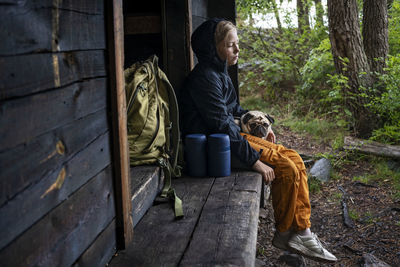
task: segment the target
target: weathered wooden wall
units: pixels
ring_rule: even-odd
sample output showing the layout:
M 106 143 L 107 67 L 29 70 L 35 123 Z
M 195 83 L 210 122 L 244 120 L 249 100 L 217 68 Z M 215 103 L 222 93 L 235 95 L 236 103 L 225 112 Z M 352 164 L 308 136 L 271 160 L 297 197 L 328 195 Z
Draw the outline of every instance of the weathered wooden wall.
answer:
M 92 0 L 66 0 L 18 1 L 0 0 L 0 198 L 0 261 L 2 266 L 64 266 L 77 265 L 94 266 L 105 265 L 115 251 L 115 202 L 114 198 L 110 116 L 110 103 L 107 64 L 107 50 L 104 1 Z
M 189 67 L 188 48 L 186 44 L 187 40 L 187 34 L 185 22 L 186 18 L 186 8 L 185 1 L 179 0 L 166 0 L 165 3 L 166 23 L 165 32 L 166 40 L 167 60 L 166 73 L 168 76 L 169 80 L 174 87 L 175 91 L 179 91 L 185 78 L 189 73 L 190 69 Z

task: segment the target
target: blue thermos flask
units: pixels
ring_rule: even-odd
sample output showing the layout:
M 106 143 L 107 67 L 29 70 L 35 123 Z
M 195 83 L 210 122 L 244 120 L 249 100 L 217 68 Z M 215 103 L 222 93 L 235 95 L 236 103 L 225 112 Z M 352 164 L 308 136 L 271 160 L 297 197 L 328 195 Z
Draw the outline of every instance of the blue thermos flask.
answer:
M 207 143 L 208 151 L 208 175 L 213 177 L 230 176 L 231 172 L 231 165 L 230 144 L 230 140 L 228 135 L 224 134 L 212 134 L 208 136 L 208 145 Z
M 186 172 L 189 176 L 198 177 L 202 177 L 207 176 L 207 151 L 206 153 L 207 145 L 207 140 L 206 135 L 202 134 L 189 134 L 185 136 L 184 149 L 184 154 L 185 158 L 186 166 L 185 165 Z

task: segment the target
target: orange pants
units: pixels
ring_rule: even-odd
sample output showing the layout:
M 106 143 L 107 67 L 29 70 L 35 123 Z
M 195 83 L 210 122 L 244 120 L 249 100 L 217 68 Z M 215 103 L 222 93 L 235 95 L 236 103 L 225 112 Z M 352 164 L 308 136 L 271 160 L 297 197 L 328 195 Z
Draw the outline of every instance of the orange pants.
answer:
M 259 151 L 261 155 L 260 160 L 273 168 L 274 168 L 275 177 L 271 187 L 272 202 L 274 210 L 274 214 L 276 225 L 276 229 L 280 232 L 284 232 L 290 229 L 297 231 L 303 230 L 311 226 L 310 220 L 311 208 L 309 198 L 309 193 L 307 179 L 306 168 L 302 159 L 299 154 L 295 151 L 251 135 L 242 133 L 253 149 Z

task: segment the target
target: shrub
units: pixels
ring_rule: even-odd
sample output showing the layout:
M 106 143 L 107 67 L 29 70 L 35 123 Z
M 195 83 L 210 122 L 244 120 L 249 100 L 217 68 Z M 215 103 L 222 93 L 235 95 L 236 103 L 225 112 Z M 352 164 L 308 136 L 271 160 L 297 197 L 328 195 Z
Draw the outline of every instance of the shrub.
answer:
M 389 42 L 390 54 L 392 55 L 399 54 L 400 52 L 400 2 L 399 0 L 395 0 L 389 10 Z
M 374 131 L 371 139 L 387 143 L 396 144 L 400 144 L 400 67 L 400 54 L 396 56 L 389 56 L 387 62 L 387 67 L 384 74 L 378 74 L 379 82 L 377 86 L 380 90 L 381 94 L 371 99 L 367 106 L 373 110 L 384 123 L 383 127 Z

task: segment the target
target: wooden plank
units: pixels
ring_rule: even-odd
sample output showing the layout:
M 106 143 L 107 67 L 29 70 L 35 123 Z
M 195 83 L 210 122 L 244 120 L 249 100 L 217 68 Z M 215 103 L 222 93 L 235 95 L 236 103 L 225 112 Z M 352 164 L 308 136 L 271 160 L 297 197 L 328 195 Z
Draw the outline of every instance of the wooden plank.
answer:
M 254 266 L 256 249 L 257 233 L 261 188 L 261 178 L 259 174 L 252 172 L 240 172 L 234 174 L 230 177 L 217 178 L 205 205 L 191 241 L 180 264 L 182 266 Z
M 87 0 L 83 1 L 79 0 L 67 0 L 57 1 L 51 0 L 31 1 L 23 2 L 12 0 L 0 0 L 0 4 L 9 5 L 13 5 L 17 7 L 29 7 L 30 9 L 37 8 L 51 8 L 57 5 L 59 8 L 63 9 L 82 13 L 102 15 L 104 11 L 104 5 L 102 5 L 100 1 L 92 0 Z
M 177 178 L 173 183 L 178 195 L 182 198 L 185 217 L 180 220 L 175 220 L 173 210 L 169 203 L 160 204 L 152 207 L 142 219 L 135 229 L 135 237 L 131 245 L 124 251 L 119 252 L 117 256 L 110 262 L 109 266 L 177 266 L 191 238 L 192 233 L 215 178 Z
M 109 134 L 107 133 L 102 135 L 61 167 L 46 175 L 39 181 L 32 185 L 12 199 L 4 204 L 0 209 L 0 236 L 2 237 L 0 241 L 0 250 L 8 244 L 19 235 L 56 206 L 65 200 L 74 192 L 91 178 L 100 172 L 111 163 L 111 156 L 109 140 Z
M 101 49 L 105 49 L 105 33 L 103 7 L 103 2 L 94 0 L 89 1 L 84 1 L 72 0 L 63 5 L 61 0 L 48 1 L 44 3 L 40 1 L 29 1 L 23 4 L 9 5 L 3 5 L 0 11 L 0 37 L 2 41 L 0 44 L 0 56 L 49 51 L 61 51 L 80 50 Z M 86 13 L 92 8 L 92 12 Z
M 186 12 L 185 19 L 185 35 L 186 33 L 185 40 L 187 63 L 187 75 L 194 67 L 194 58 L 193 51 L 191 48 L 191 37 L 193 30 L 192 19 L 193 21 L 192 14 L 192 0 L 185 0 L 185 10 L 186 8 L 185 14 Z
M 360 151 L 365 153 L 374 155 L 395 158 L 400 158 L 400 146 L 390 145 L 372 141 L 368 140 L 364 140 L 355 138 L 354 137 L 346 136 L 344 139 L 344 149 Z
M 163 176 L 160 175 L 160 168 L 157 166 L 137 166 L 135 167 L 131 167 L 131 175 L 132 179 L 131 183 L 132 189 L 131 188 L 132 200 L 132 215 L 133 227 L 137 224 L 146 212 L 152 205 L 154 200 L 159 192 L 162 190 L 163 182 Z
M 124 19 L 124 33 L 125 35 L 134 34 L 142 34 L 161 33 L 161 19 L 159 15 L 136 16 L 134 15 L 127 15 Z
M 104 15 L 104 0 L 103 1 L 95 0 L 84 0 L 86 1 L 78 0 L 63 0 L 58 2 L 61 9 L 73 11 L 87 14 L 98 15 Z M 50 7 L 54 4 L 54 0 L 47 0 L 43 1 L 39 2 L 49 3 L 44 5 Z
M 59 169 L 77 153 L 102 134 L 108 131 L 107 110 L 104 109 L 92 114 L 42 135 L 25 144 L 20 145 L 12 149 L 0 153 L 0 186 L 1 190 L 0 201 L 0 207 L 7 201 L 13 198 L 17 194 L 29 186 L 36 183 L 41 179 L 47 175 Z
M 186 31 L 185 27 L 185 23 L 181 23 L 186 19 L 185 14 L 186 16 L 185 2 L 180 0 L 169 0 L 165 1 L 166 23 L 166 41 L 167 49 L 163 53 L 167 56 L 166 73 L 168 78 L 175 90 L 179 90 L 181 87 L 188 73 L 189 68 L 187 65 L 186 40 L 185 35 Z
M 0 106 L 0 125 L 5 125 L 8 127 L 0 127 L 0 152 L 10 149 L 20 144 L 28 142 L 38 136 L 48 132 L 73 121 L 105 108 L 107 104 L 106 78 L 97 79 L 80 82 L 57 90 L 53 90 L 22 98 L 2 102 Z
M 0 261 L 3 266 L 69 266 L 75 262 L 79 257 L 90 245 L 93 241 L 110 223 L 115 215 L 115 208 L 111 167 L 107 167 L 82 187 L 67 200 L 49 213 L 16 240 L 0 252 Z M 77 179 L 81 178 L 77 174 Z
M 106 266 L 109 261 L 116 252 L 116 233 L 115 218 L 107 227 L 96 239 L 90 246 L 79 258 L 73 265 L 73 267 L 86 266 Z
M 126 105 L 124 72 L 124 42 L 122 0 L 115 0 L 111 1 L 107 1 L 108 19 L 107 23 L 108 27 L 108 45 L 109 49 L 111 100 L 112 126 L 113 130 L 112 134 L 113 152 L 113 157 L 115 176 L 116 212 L 117 242 L 118 248 L 122 249 L 132 241 L 133 237 L 133 226 L 130 214 L 132 210 L 131 204 L 129 162 L 129 149 L 127 137 L 127 116 Z
M 19 97 L 30 94 L 36 93 L 56 87 L 63 86 L 85 79 L 102 77 L 106 76 L 105 61 L 104 50 L 95 50 L 91 51 L 75 51 L 53 54 L 49 53 L 24 55 L 0 58 L 0 101 L 12 97 Z M 59 72 L 55 73 L 54 62 L 54 57 L 57 58 Z

